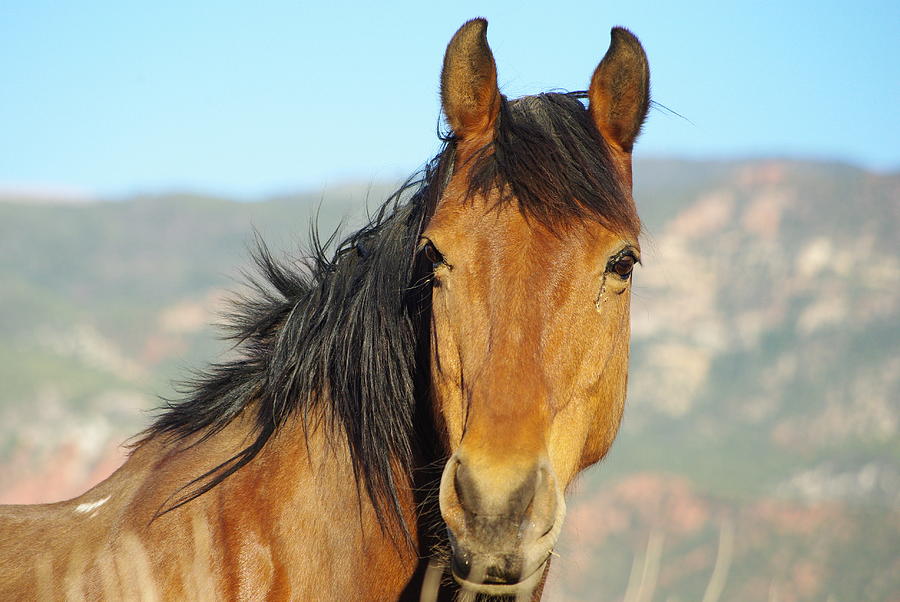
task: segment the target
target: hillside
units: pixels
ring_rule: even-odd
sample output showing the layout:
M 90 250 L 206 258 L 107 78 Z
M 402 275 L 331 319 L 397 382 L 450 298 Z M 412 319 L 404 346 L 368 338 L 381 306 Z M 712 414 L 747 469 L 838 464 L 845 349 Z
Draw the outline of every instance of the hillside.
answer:
M 647 226 L 642 268 L 635 283 L 631 380 L 624 427 L 609 457 L 585 478 L 569 526 L 571 561 L 558 575 L 556 592 L 568 599 L 618 598 L 628 589 L 631 600 L 647 600 L 655 582 L 657 599 L 700 600 L 708 588 L 722 587 L 723 600 L 889 600 L 900 595 L 900 312 L 900 176 L 876 175 L 842 165 L 769 161 L 732 164 L 649 163 L 638 166 L 638 197 Z M 718 559 L 721 583 L 711 579 Z
M 579 481 L 548 594 L 550 600 L 696 600 L 720 590 L 722 600 L 884 600 L 900 598 L 900 244 L 900 174 L 874 174 L 845 165 L 789 161 L 693 162 L 654 160 L 635 165 L 636 196 L 644 222 L 643 263 L 635 276 L 631 380 L 624 426 L 610 456 Z M 366 202 L 366 188 L 349 187 L 328 192 L 245 203 L 186 194 L 77 204 L 0 201 L 0 441 L 0 502 L 47 501 L 71 496 L 112 471 L 124 455 L 117 444 L 144 425 L 158 395 L 173 396 L 170 383 L 225 351 L 210 327 L 229 289 L 237 289 L 255 228 L 271 247 L 296 255 L 318 207 L 321 228 L 328 232 L 343 218 L 352 225 Z M 371 189 L 369 205 L 375 207 L 387 187 Z

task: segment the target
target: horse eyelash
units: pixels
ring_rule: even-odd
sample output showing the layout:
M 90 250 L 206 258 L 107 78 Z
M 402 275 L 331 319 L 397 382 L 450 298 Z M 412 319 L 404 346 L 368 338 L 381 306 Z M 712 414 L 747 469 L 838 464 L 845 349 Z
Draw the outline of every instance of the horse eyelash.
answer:
M 429 261 L 432 265 L 432 272 L 441 265 L 445 266 L 452 271 L 453 266 L 446 261 L 444 254 L 440 252 L 431 240 L 423 237 L 420 242 L 416 251 L 416 255 L 423 255 L 429 246 L 440 256 L 440 262 L 433 262 Z
M 634 248 L 630 247 L 626 247 L 618 252 L 608 260 L 606 267 L 606 272 L 611 271 L 616 262 L 624 256 L 631 256 L 637 265 L 642 265 L 641 258 Z

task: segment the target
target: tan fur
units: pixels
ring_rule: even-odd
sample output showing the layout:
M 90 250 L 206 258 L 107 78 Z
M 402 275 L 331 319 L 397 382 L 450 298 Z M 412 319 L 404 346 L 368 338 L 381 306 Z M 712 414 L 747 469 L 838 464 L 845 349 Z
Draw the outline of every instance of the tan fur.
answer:
M 210 468 L 244 444 L 248 426 L 240 420 L 215 438 L 179 453 L 155 439 L 143 444 L 111 478 L 78 498 L 56 504 L 0 507 L 0 599 L 80 599 L 265 599 L 282 600 L 344 599 L 349 600 L 396 599 L 411 576 L 419 559 L 381 533 L 370 504 L 346 493 L 353 479 L 339 436 L 328 437 L 320 429 L 311 434 L 309 454 L 299 424 L 287 428 L 251 463 L 209 493 L 151 522 L 153 515 L 179 487 L 206 467 Z M 76 506 L 109 496 L 109 500 L 90 513 L 75 512 Z M 409 494 L 405 510 L 411 519 L 412 498 Z
M 433 379 L 436 419 L 442 424 L 450 451 L 465 458 L 496 498 L 495 508 L 520 484 L 521 476 L 543 457 L 548 457 L 560 496 L 580 471 L 604 457 L 617 432 L 624 406 L 628 357 L 630 285 L 607 275 L 600 312 L 596 307 L 609 257 L 626 244 L 637 247 L 637 241 L 622 237 L 593 222 L 578 223 L 560 237 L 522 216 L 515 204 L 497 209 L 491 200 L 464 198 L 464 177 L 451 183 L 446 196 L 423 236 L 440 248 L 449 266 L 438 269 L 433 305 L 434 324 Z M 466 533 L 460 501 L 442 487 L 442 511 L 449 528 L 461 539 Z
M 465 427 L 468 445 L 498 457 L 490 463 L 500 467 L 545 447 L 553 451 L 554 469 L 568 482 L 578 471 L 600 459 L 608 449 L 617 428 L 624 399 L 628 351 L 630 286 L 624 283 L 609 295 L 600 313 L 594 308 L 609 256 L 627 242 L 595 222 L 581 223 L 562 238 L 525 219 L 514 206 L 497 209 L 483 199 L 453 202 L 448 197 L 423 235 L 441 248 L 450 267 L 434 293 L 434 318 L 437 328 L 434 374 L 440 417 L 445 423 L 450 449 L 455 451 L 462 441 Z M 463 371 L 474 392 L 470 403 L 460 386 Z
M 470 197 L 468 183 L 469 160 L 491 143 L 496 115 L 493 104 L 482 100 L 497 97 L 495 65 L 484 35 L 486 23 L 470 22 L 459 31 L 447 51 L 442 92 L 444 110 L 458 140 L 459 166 L 422 237 L 441 252 L 445 262 L 434 271 L 432 368 L 436 419 L 442 427 L 452 457 L 444 471 L 440 494 L 442 515 L 455 542 L 455 555 L 466 559 L 472 590 L 490 592 L 478 584 L 512 561 L 523 582 L 538 569 L 544 573 L 564 515 L 563 493 L 579 472 L 605 456 L 616 434 L 624 407 L 628 362 L 630 283 L 606 271 L 612 257 L 625 248 L 638 249 L 637 235 L 611 231 L 593 220 L 577 220 L 551 229 L 525 216 L 515 202 L 498 204 L 496 198 Z M 649 79 L 644 51 L 631 33 L 617 27 L 609 51 L 594 73 L 589 94 L 591 116 L 618 166 L 631 205 L 631 150 L 647 111 Z M 531 501 L 521 510 L 521 497 Z

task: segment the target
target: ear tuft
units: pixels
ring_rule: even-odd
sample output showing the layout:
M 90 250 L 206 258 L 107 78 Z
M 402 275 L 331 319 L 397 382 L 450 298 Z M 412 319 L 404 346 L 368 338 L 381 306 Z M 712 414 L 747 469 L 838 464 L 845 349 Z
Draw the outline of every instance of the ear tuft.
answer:
M 487 21 L 481 17 L 466 22 L 454 35 L 446 50 L 441 77 L 441 95 L 443 111 L 455 135 L 463 139 L 474 136 L 493 133 L 499 111 L 500 101 L 495 61 L 487 41 Z
M 648 61 L 643 48 L 637 37 L 625 28 L 616 27 L 611 30 L 611 44 L 606 54 L 594 72 L 589 89 L 589 108 L 596 127 L 613 147 L 625 153 L 630 153 L 648 112 L 650 102 Z

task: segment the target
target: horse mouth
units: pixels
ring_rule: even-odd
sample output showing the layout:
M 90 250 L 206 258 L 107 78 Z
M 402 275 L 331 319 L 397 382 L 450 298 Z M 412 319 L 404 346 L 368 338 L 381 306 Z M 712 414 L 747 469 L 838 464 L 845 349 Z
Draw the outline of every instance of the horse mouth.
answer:
M 451 568 L 451 573 L 455 581 L 466 591 L 476 594 L 482 594 L 492 596 L 518 596 L 522 594 L 530 595 L 540 583 L 546 569 L 550 554 L 547 558 L 525 578 L 514 583 L 498 582 L 490 578 L 478 579 L 477 571 L 470 572 L 469 576 L 465 578 L 459 576 L 455 568 Z

